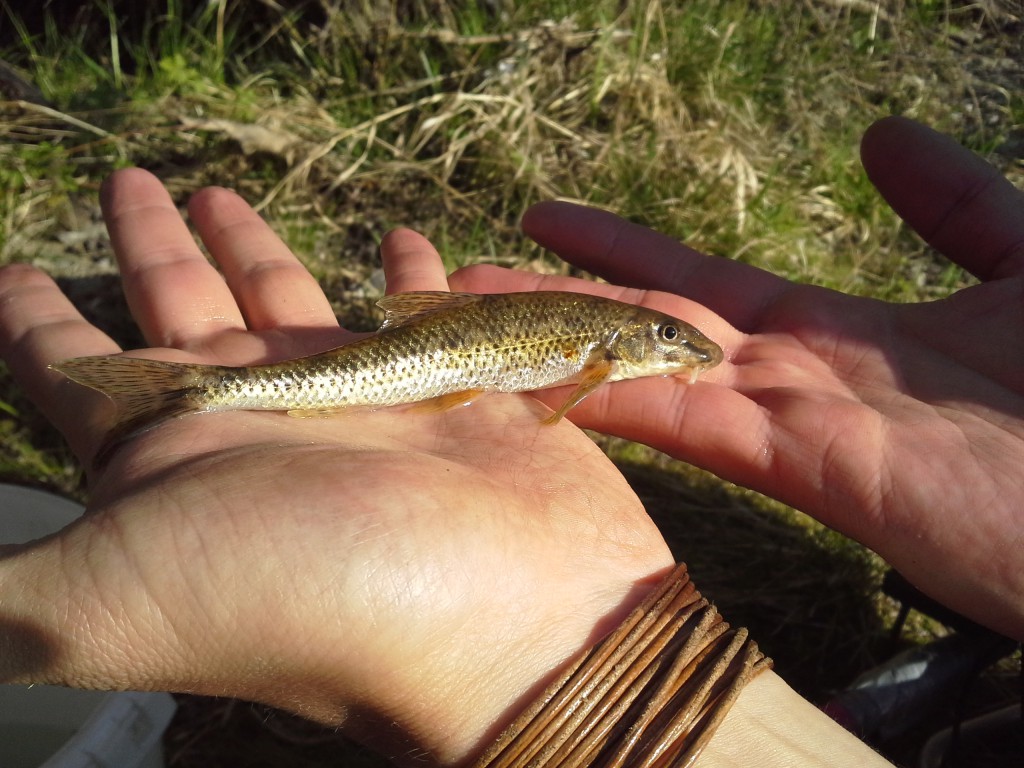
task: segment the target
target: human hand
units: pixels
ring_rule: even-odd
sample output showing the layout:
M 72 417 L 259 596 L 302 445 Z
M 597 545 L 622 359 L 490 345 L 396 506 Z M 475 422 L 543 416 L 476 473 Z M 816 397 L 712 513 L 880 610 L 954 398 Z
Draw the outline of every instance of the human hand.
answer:
M 861 154 L 870 177 L 901 216 L 941 252 L 983 280 L 943 301 L 900 306 L 789 282 L 752 267 L 698 253 L 670 239 L 606 213 L 562 203 L 536 205 L 523 219 L 526 232 L 568 261 L 633 290 L 475 265 L 450 279 L 454 290 L 487 291 L 559 289 L 585 290 L 657 308 L 693 323 L 726 350 L 726 361 L 692 387 L 670 378 L 623 382 L 597 392 L 569 415 L 576 424 L 640 441 L 797 507 L 876 550 L 921 589 L 966 615 L 1019 639 L 1024 634 L 1024 431 L 1024 196 L 989 166 L 947 138 L 907 119 L 889 118 L 874 125 L 865 136 Z M 555 403 L 559 392 L 538 395 Z
M 163 424 L 121 445 L 92 480 L 87 516 L 52 539 L 0 551 L 0 680 L 62 683 L 81 687 L 183 690 L 265 701 L 345 728 L 392 751 L 423 750 L 442 763 L 457 761 L 479 747 L 565 659 L 609 629 L 640 598 L 649 578 L 673 563 L 665 544 L 627 484 L 590 440 L 572 424 L 543 426 L 536 401 L 520 395 L 486 397 L 471 407 L 438 414 L 354 411 L 331 419 L 294 419 L 275 413 L 235 412 L 187 417 Z M 221 272 L 206 262 L 160 183 L 142 170 L 115 173 L 103 192 L 104 209 L 132 313 L 152 348 L 131 352 L 141 357 L 238 365 L 296 357 L 339 345 L 348 339 L 315 281 L 247 205 L 227 190 L 206 189 L 191 200 L 190 216 Z M 47 369 L 48 364 L 71 357 L 118 353 L 118 345 L 82 318 L 45 274 L 23 265 L 0 270 L 0 356 L 88 466 L 111 415 L 107 400 Z M 448 290 L 441 261 L 418 235 L 398 231 L 381 248 L 389 291 Z

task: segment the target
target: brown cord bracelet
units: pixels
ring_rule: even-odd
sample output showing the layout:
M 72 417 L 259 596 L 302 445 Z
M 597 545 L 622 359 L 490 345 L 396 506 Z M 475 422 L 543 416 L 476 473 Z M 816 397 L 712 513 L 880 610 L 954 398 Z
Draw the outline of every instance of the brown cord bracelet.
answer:
M 772 665 L 743 628 L 733 630 L 690 581 L 685 565 L 679 564 L 611 634 L 573 660 L 565 671 L 523 712 L 475 762 L 472 768 L 641 768 L 684 767 L 692 765 L 747 682 Z

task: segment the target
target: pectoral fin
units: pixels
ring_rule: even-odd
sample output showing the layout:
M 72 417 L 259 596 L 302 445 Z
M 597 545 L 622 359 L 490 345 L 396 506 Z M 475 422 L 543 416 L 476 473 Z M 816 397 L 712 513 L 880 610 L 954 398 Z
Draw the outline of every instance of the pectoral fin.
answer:
M 330 409 L 295 409 L 287 411 L 287 415 L 294 418 L 324 418 L 339 415 L 350 408 L 332 408 Z
M 581 373 L 578 385 L 562 406 L 549 417 L 542 422 L 547 425 L 552 425 L 556 423 L 570 410 L 578 404 L 586 397 L 608 380 L 614 369 L 614 362 L 603 355 L 601 357 L 588 361 Z

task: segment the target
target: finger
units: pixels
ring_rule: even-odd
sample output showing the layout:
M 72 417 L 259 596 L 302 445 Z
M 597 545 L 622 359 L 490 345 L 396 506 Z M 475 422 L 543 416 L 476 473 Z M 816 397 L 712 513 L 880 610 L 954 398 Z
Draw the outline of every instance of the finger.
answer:
M 737 395 L 733 390 L 705 381 L 713 372 L 706 372 L 694 385 L 679 377 L 654 377 L 617 382 L 604 386 L 571 411 L 568 416 L 577 426 L 643 443 L 682 460 L 708 469 L 730 479 L 736 479 L 737 469 L 746 466 L 736 460 L 739 454 L 749 461 L 752 443 L 764 444 L 764 414 L 750 407 L 750 401 Z M 533 394 L 550 406 L 556 407 L 564 401 L 564 392 L 552 390 Z M 743 477 L 749 482 L 755 478 Z
M 980 278 L 987 280 L 1021 273 L 1024 268 L 1024 193 L 1016 189 L 993 167 L 949 138 L 909 119 L 892 116 L 877 122 L 866 131 L 861 148 L 862 160 L 869 177 L 895 211 L 930 244 Z
M 100 434 L 99 427 L 106 398 L 73 384 L 60 374 L 48 369 L 49 364 L 78 356 L 114 354 L 120 351 L 116 343 L 84 319 L 49 276 L 34 268 L 23 265 L 11 265 L 0 270 L 0 356 L 7 364 L 13 376 L 46 416 L 66 437 L 77 455 L 85 457 L 90 449 L 89 435 Z
M 448 280 L 451 290 L 481 293 L 493 293 L 543 291 L 563 291 L 589 293 L 611 297 L 609 293 L 625 290 L 613 286 L 577 278 L 522 271 L 488 264 L 478 264 L 460 268 L 449 276 Z
M 401 228 L 388 232 L 382 239 L 380 246 L 381 258 L 389 294 L 412 291 L 448 291 L 449 287 L 443 263 L 437 251 L 426 238 L 410 229 Z
M 337 328 L 337 322 L 333 310 L 316 280 L 258 214 L 240 197 L 232 191 L 221 188 L 207 188 L 196 193 L 189 202 L 189 215 L 207 248 L 220 266 L 229 287 L 249 329 L 256 331 L 278 328 Z
M 663 379 L 640 379 L 610 384 L 568 415 L 579 427 L 639 442 L 711 472 L 728 481 L 759 492 L 802 510 L 814 510 L 821 521 L 877 548 L 877 523 L 867 516 L 839 517 L 842 505 L 822 506 L 821 499 L 845 494 L 847 505 L 870 510 L 869 493 L 857 479 L 864 477 L 863 466 L 856 467 L 849 457 L 856 454 L 864 464 L 864 453 L 857 451 L 835 456 L 823 466 L 822 446 L 842 434 L 871 445 L 880 418 L 855 402 L 836 399 L 798 387 L 774 387 L 746 393 L 702 381 L 692 385 Z M 851 502 L 860 491 L 866 496 Z
M 525 232 L 541 245 L 554 251 L 563 259 L 618 284 L 671 292 L 697 301 L 725 318 L 739 329 L 752 330 L 761 310 L 788 288 L 788 282 L 762 270 L 723 258 L 706 256 L 666 236 L 627 221 L 611 213 L 563 202 L 545 202 L 534 206 L 525 213 L 522 224 Z
M 162 184 L 152 175 L 140 169 L 127 169 L 113 173 L 101 190 L 101 202 L 122 277 L 126 297 L 133 316 L 149 343 L 154 346 L 185 348 L 200 345 L 209 338 L 224 331 L 244 328 L 244 321 L 233 296 L 221 276 L 202 254 Z

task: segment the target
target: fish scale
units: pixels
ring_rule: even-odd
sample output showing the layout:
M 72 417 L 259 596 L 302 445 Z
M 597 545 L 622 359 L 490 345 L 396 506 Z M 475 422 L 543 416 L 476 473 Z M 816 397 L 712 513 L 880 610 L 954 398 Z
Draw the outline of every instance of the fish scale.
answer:
M 380 303 L 387 317 L 378 333 L 323 353 L 279 363 L 241 367 L 172 363 L 117 356 L 78 358 L 51 366 L 74 380 L 104 393 L 116 404 L 118 414 L 108 439 L 113 443 L 167 419 L 193 412 L 247 409 L 283 410 L 295 414 L 332 412 L 355 406 L 387 406 L 441 398 L 463 403 L 480 393 L 530 391 L 568 383 L 579 385 L 549 421 L 555 421 L 602 383 L 643 376 L 688 373 L 692 382 L 698 373 L 721 362 L 722 350 L 692 325 L 660 312 L 586 294 L 559 292 L 537 292 L 481 295 L 458 293 L 422 292 L 386 296 Z
M 530 312 L 518 302 L 492 299 L 461 310 L 454 321 L 450 312 L 437 312 L 413 326 L 401 326 L 312 358 L 298 381 L 292 363 L 241 369 L 207 379 L 202 397 L 194 398 L 211 410 L 230 408 L 301 410 L 330 410 L 353 406 L 385 406 L 427 399 L 462 390 L 524 391 L 548 386 L 576 375 L 593 349 L 609 336 L 608 318 L 584 311 L 573 313 L 565 311 L 581 302 L 560 304 L 556 312 Z

